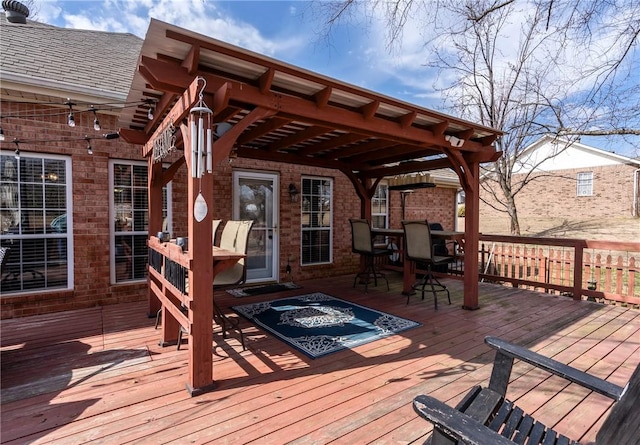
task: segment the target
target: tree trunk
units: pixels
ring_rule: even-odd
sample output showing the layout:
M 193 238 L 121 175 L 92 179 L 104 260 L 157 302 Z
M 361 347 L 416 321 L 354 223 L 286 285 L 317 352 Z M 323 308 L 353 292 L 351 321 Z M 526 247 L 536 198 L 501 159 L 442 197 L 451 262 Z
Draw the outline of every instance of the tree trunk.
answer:
M 512 236 L 521 236 L 517 210 L 514 198 L 512 195 L 506 195 L 507 203 L 507 212 L 509 216 L 510 220 L 510 232 Z

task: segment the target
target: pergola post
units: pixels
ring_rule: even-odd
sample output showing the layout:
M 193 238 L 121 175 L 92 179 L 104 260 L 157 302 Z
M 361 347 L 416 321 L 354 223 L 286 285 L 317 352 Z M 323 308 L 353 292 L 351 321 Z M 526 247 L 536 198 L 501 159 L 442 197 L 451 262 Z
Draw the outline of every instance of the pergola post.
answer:
M 478 248 L 479 242 L 479 178 L 480 164 L 477 162 L 469 162 L 467 166 L 470 176 L 475 179 L 464 188 L 465 192 L 465 227 L 464 260 L 464 294 L 463 309 L 475 310 L 479 308 L 479 284 L 478 280 L 479 276 Z
M 152 157 L 148 157 L 148 195 L 149 215 L 148 230 L 149 234 L 153 235 L 162 230 L 163 223 L 162 218 L 162 206 L 163 168 L 161 163 L 154 163 Z M 148 317 L 156 317 L 157 312 L 161 307 L 161 303 L 149 287 L 148 292 Z M 160 203 L 160 205 L 155 205 L 155 203 Z
M 213 270 L 212 247 L 212 220 L 213 190 L 213 175 L 209 174 L 203 175 L 201 179 L 191 179 L 191 171 L 193 167 L 189 165 L 188 210 L 188 246 L 189 258 L 191 266 L 188 273 L 189 285 L 187 303 L 189 326 L 188 332 L 189 348 L 189 364 L 187 389 L 193 397 L 214 387 L 213 372 L 212 343 L 213 315 Z M 208 212 L 204 219 L 198 223 L 194 216 L 195 202 L 200 192 L 208 207 Z M 190 147 L 189 136 L 185 135 L 185 146 Z

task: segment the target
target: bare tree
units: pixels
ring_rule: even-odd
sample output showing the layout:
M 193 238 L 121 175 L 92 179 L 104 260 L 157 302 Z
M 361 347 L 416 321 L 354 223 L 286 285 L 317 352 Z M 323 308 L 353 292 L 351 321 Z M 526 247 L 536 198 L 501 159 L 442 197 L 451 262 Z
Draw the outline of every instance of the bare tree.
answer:
M 440 90 L 449 105 L 464 117 L 504 131 L 505 135 L 495 143 L 504 154 L 488 171 L 483 187 L 492 199 L 485 202 L 509 216 L 511 234 L 521 234 L 515 197 L 527 184 L 541 177 L 532 172 L 544 159 L 530 160 L 525 149 L 535 140 L 545 134 L 561 136 L 570 142 L 582 136 L 640 135 L 640 82 L 630 82 L 640 66 L 637 56 L 640 31 L 640 5 L 635 0 L 593 0 L 587 3 L 576 0 L 443 0 L 426 1 L 407 0 L 363 2 L 349 0 L 324 6 L 325 24 L 332 26 L 342 19 L 350 19 L 346 12 L 354 8 L 363 8 L 365 16 L 381 15 L 385 21 L 389 48 L 400 44 L 409 20 L 419 15 L 423 30 L 431 30 L 425 40 L 425 65 L 438 71 L 443 79 L 451 79 Z M 555 155 L 567 145 L 560 145 Z

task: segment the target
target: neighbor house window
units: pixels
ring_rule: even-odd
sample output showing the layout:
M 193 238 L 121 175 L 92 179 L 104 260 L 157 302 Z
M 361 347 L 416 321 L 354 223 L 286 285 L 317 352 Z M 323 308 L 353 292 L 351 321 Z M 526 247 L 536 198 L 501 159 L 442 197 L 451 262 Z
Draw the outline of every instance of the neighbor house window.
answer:
M 147 163 L 143 162 L 117 160 L 110 162 L 110 203 L 112 227 L 111 232 L 111 283 L 118 283 L 143 280 L 147 277 L 146 267 L 148 259 L 148 251 L 146 243 L 148 236 L 148 170 Z M 163 219 L 170 220 L 167 214 L 169 190 L 170 184 L 163 188 Z
M 0 293 L 3 297 L 20 292 L 71 289 L 73 281 L 72 208 L 71 166 L 70 158 L 61 156 L 23 153 L 16 159 L 13 152 L 1 152 L 0 157 L 0 263 L 2 272 L 0 276 Z
M 306 265 L 328 263 L 332 262 L 332 190 L 333 180 L 324 178 L 307 177 L 302 179 L 301 208 L 302 206 L 301 264 Z
M 372 198 L 372 227 L 383 229 L 388 228 L 388 184 L 379 184 L 376 189 L 374 196 Z
M 577 174 L 577 196 L 593 196 L 593 172 L 582 172 Z

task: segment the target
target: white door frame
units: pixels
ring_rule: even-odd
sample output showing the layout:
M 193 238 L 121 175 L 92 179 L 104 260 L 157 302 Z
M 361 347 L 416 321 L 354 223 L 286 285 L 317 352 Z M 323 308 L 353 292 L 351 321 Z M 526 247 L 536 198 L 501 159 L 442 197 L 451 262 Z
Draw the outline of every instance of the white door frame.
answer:
M 264 202 L 264 209 L 260 211 L 259 215 L 264 217 L 264 221 L 255 220 L 250 237 L 249 248 L 264 248 L 267 254 L 270 250 L 271 255 L 264 255 L 262 261 L 259 256 L 253 261 L 248 257 L 247 264 L 247 283 L 278 281 L 279 277 L 279 173 L 263 172 L 248 170 L 233 170 L 233 206 L 232 211 L 233 219 L 241 219 L 240 204 L 241 180 L 253 180 L 270 182 L 270 196 L 264 196 L 269 202 Z M 244 218 L 248 217 L 245 211 Z

